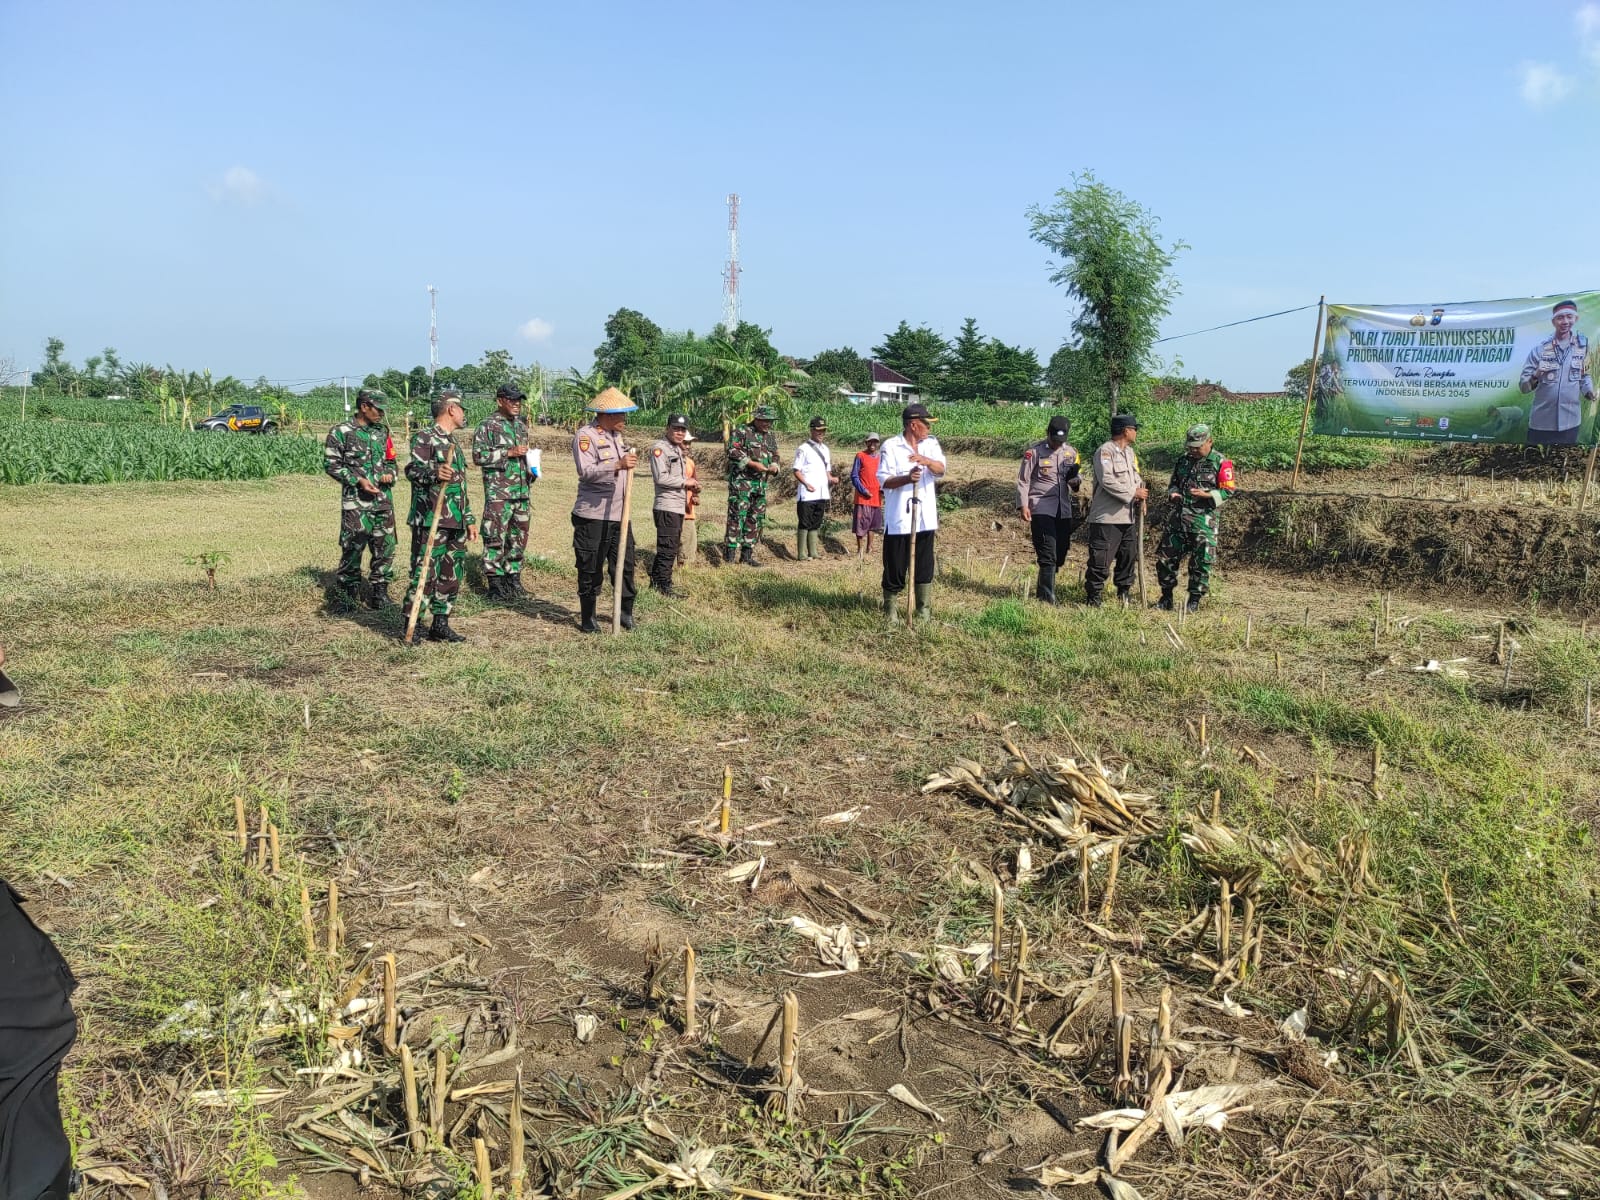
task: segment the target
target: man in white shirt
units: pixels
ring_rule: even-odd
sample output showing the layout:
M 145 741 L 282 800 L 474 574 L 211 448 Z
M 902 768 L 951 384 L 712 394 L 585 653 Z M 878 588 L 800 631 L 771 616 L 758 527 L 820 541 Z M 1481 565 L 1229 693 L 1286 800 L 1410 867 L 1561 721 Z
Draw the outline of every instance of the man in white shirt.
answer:
M 938 524 L 936 481 L 944 475 L 947 464 L 936 438 L 931 435 L 933 419 L 925 405 L 915 402 L 902 410 L 902 434 L 887 440 L 881 447 L 878 475 L 882 490 L 885 525 L 882 584 L 884 614 L 890 626 L 898 622 L 897 596 L 904 590 L 908 573 L 912 573 L 919 620 L 931 619 L 931 588 L 935 573 L 935 534 Z M 916 563 L 911 563 L 913 528 L 916 535 Z
M 815 415 L 809 422 L 809 438 L 797 447 L 792 468 L 797 487 L 797 557 L 800 561 L 820 557 L 819 536 L 831 496 L 831 485 L 838 482 L 831 465 L 831 454 L 825 442 L 827 427 L 825 419 Z

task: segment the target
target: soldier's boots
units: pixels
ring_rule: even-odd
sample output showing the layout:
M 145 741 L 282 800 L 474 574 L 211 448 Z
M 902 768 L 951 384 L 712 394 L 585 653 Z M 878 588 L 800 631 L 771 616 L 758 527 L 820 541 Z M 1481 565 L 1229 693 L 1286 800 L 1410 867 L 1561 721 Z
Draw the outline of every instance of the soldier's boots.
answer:
M 928 621 L 932 619 L 931 599 L 932 583 L 920 583 L 914 585 L 916 608 L 916 618 L 921 621 Z
M 510 598 L 515 599 L 529 596 L 530 594 L 524 586 L 520 572 L 506 576 L 508 591 Z
M 427 640 L 435 642 L 454 643 L 466 642 L 467 638 L 450 628 L 448 615 L 434 614 L 432 621 L 432 625 L 427 635 Z
M 1119 603 L 1125 606 L 1129 604 L 1131 599 L 1131 589 L 1117 589 L 1116 595 Z
M 741 564 L 755 567 L 760 565 L 756 558 L 753 546 L 743 546 L 740 551 L 740 556 L 739 560 Z
M 516 592 L 509 577 L 505 576 L 491 576 L 488 581 L 488 593 L 491 598 L 505 602 L 513 602 L 517 599 Z
M 1097 591 L 1090 591 L 1086 589 L 1084 602 L 1087 606 L 1098 608 L 1103 606 L 1103 600 L 1101 594 Z
M 330 597 L 331 606 L 337 611 L 350 611 L 360 607 L 359 593 L 356 585 L 347 585 L 341 584 L 336 586 Z
M 883 590 L 882 610 L 884 615 L 886 627 L 891 628 L 897 627 L 901 622 L 899 610 L 900 606 L 898 593 Z
M 597 597 L 591 596 L 580 596 L 580 617 L 579 628 L 582 633 L 599 633 L 599 627 L 595 620 L 595 614 Z
M 723 562 L 730 565 L 734 563 L 735 559 L 735 548 L 732 546 L 723 546 Z
M 375 611 L 381 611 L 393 607 L 393 602 L 388 592 L 388 585 L 383 583 L 372 583 L 368 607 Z
M 1197 613 L 1200 609 L 1201 605 L 1201 597 L 1192 594 L 1188 599 L 1185 608 L 1185 612 L 1189 614 Z
M 623 599 L 619 622 L 621 628 L 630 630 L 634 628 L 635 623 L 633 615 L 633 600 Z
M 1174 601 L 1174 595 L 1172 589 L 1164 589 L 1160 597 L 1153 607 L 1158 610 L 1165 611 L 1173 611 L 1175 606 Z

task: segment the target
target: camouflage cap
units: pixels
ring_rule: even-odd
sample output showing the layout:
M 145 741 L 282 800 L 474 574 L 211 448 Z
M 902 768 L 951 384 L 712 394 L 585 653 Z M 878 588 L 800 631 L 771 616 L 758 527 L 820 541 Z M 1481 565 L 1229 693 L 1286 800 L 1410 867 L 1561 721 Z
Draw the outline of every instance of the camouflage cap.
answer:
M 1186 433 L 1186 446 L 1190 448 L 1200 447 L 1213 438 L 1209 424 L 1199 423 L 1189 427 Z
M 452 399 L 460 403 L 462 396 L 462 389 L 457 385 L 452 383 L 443 385 L 439 392 L 439 399 Z
M 381 390 L 364 388 L 358 391 L 356 399 L 357 406 L 367 404 L 382 412 L 386 410 L 386 399 Z
M 770 405 L 758 405 L 751 414 L 751 420 L 756 421 L 774 421 L 778 418 L 775 411 Z

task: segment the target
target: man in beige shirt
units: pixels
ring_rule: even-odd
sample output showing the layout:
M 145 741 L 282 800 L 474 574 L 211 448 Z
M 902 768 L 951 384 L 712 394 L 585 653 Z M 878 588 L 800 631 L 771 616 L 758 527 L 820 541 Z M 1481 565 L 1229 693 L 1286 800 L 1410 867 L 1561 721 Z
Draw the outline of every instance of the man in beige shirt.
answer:
M 578 478 L 577 495 L 572 512 L 580 610 L 580 630 L 589 634 L 600 631 L 594 617 L 605 571 L 611 572 L 613 588 L 622 588 L 621 627 L 633 628 L 634 582 L 634 543 L 630 528 L 622 529 L 624 490 L 628 476 L 637 465 L 639 455 L 624 444 L 625 415 L 637 407 L 617 388 L 607 388 L 587 406 L 595 416 L 574 433 L 573 454 Z M 626 538 L 621 581 L 616 578 L 616 554 L 619 538 Z
M 1135 524 L 1136 509 L 1148 496 L 1133 447 L 1139 426 L 1133 415 L 1123 414 L 1111 418 L 1111 439 L 1100 446 L 1093 456 L 1092 469 L 1094 488 L 1089 510 L 1088 561 L 1085 579 L 1085 603 L 1097 607 L 1101 605 L 1103 587 L 1115 564 L 1114 581 L 1119 601 L 1127 602 L 1131 595 L 1137 551 Z

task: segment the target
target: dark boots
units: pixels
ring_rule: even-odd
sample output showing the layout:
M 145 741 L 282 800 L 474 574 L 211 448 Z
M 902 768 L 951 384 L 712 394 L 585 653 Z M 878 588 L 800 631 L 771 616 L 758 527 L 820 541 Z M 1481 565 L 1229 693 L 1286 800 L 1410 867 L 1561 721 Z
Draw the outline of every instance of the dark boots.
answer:
M 1035 594 L 1036 599 L 1053 605 L 1057 603 L 1055 593 L 1056 568 L 1052 567 L 1040 566 L 1038 570 L 1038 577 Z
M 732 546 L 723 546 L 723 562 L 729 565 L 733 564 L 735 560 L 735 548 Z
M 393 603 L 388 591 L 388 585 L 381 583 L 372 583 L 368 607 L 375 611 L 382 611 L 391 607 Z
M 1174 597 L 1172 589 L 1163 589 L 1160 597 L 1153 607 L 1158 610 L 1165 611 L 1174 611 Z
M 580 619 L 579 628 L 582 633 L 599 633 L 599 627 L 595 620 L 595 615 L 597 596 L 580 596 Z
M 1185 608 L 1186 613 L 1191 614 L 1197 613 L 1201 606 L 1201 597 L 1197 595 L 1191 595 L 1188 599 Z
M 759 565 L 755 555 L 753 546 L 745 546 L 741 548 L 739 560 L 741 564 L 754 567 Z
M 634 628 L 633 607 L 633 601 L 629 599 L 624 599 L 622 603 L 620 618 L 620 624 L 621 628 L 630 630 Z
M 467 640 L 464 636 L 451 629 L 447 615 L 435 614 L 432 620 L 432 625 L 427 635 L 427 640 L 435 642 L 454 643 L 461 643 Z

